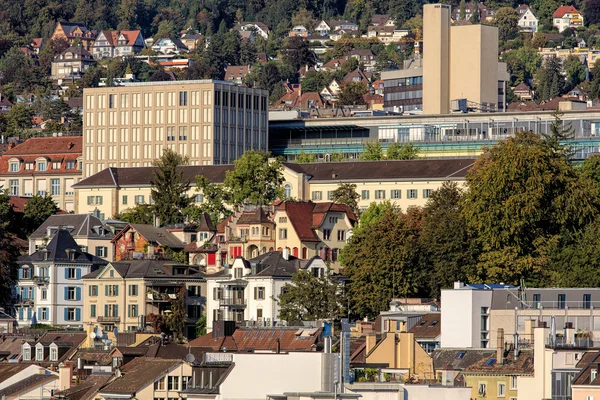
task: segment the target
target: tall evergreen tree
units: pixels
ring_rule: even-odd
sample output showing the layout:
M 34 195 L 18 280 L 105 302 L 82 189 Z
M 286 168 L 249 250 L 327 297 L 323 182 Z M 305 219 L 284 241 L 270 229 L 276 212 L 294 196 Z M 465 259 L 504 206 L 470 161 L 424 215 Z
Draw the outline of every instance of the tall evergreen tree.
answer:
M 192 198 L 187 194 L 190 188 L 190 181 L 183 178 L 183 171 L 180 167 L 188 164 L 190 160 L 169 149 L 165 149 L 160 159 L 156 160 L 154 164 L 157 168 L 154 174 L 152 181 L 151 195 L 154 202 L 154 211 L 157 218 L 158 216 L 161 225 L 169 225 L 183 222 L 182 210 L 192 203 Z

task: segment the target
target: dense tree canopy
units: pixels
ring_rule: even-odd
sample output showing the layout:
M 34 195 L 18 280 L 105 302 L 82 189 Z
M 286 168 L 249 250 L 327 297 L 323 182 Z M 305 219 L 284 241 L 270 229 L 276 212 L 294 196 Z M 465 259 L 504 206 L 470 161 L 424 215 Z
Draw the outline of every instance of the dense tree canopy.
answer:
M 184 222 L 182 212 L 185 208 L 191 204 L 192 198 L 187 194 L 190 188 L 190 181 L 184 179 L 182 169 L 177 167 L 188 164 L 188 159 L 169 149 L 165 149 L 161 158 L 155 161 L 155 166 L 159 168 L 153 174 L 151 194 L 154 203 L 153 210 L 161 225 L 169 225 Z

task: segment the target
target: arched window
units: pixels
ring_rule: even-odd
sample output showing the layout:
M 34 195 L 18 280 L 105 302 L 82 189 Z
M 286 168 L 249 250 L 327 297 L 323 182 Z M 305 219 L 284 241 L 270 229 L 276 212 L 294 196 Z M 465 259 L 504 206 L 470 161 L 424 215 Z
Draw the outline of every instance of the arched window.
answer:
M 285 184 L 284 189 L 285 193 L 285 197 L 287 198 L 291 198 L 291 185 L 289 184 Z

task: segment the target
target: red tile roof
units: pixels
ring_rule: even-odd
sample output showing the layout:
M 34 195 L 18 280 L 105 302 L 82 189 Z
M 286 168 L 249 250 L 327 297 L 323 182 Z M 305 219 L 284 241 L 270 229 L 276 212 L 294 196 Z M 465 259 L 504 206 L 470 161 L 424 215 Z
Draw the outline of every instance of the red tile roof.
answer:
M 278 341 L 281 351 L 314 351 L 320 340 L 321 328 L 283 328 L 275 329 L 253 328 L 243 328 L 235 331 L 232 336 L 213 338 L 211 334 L 207 334 L 191 341 L 187 346 L 216 351 L 221 351 L 225 348 L 229 351 L 267 350 L 276 351 Z
M 31 46 L 35 49 L 41 49 L 42 45 L 43 45 L 44 39 L 42 38 L 33 38 L 31 42 Z
M 384 99 L 383 95 L 377 94 L 372 94 L 366 93 L 368 94 L 363 95 L 363 99 L 366 104 L 382 104 L 384 103 Z
M 238 77 L 242 79 L 250 72 L 252 66 L 246 65 L 243 66 L 228 66 L 226 70 L 225 76 L 225 80 L 230 81 L 235 81 Z
M 353 212 L 345 205 L 328 202 L 318 203 L 306 202 L 284 201 L 278 205 L 277 210 L 285 211 L 289 220 L 301 241 L 320 241 L 314 230 L 321 226 L 329 212 L 345 212 L 352 224 L 356 222 L 357 218 Z
M 559 6 L 555 12 L 553 14 L 553 18 L 562 18 L 565 14 L 570 13 L 579 13 L 577 9 L 575 7 L 571 6 Z
M 238 349 L 237 345 L 232 336 L 227 336 L 215 338 L 214 339 L 210 333 L 199 337 L 189 342 L 188 345 L 190 347 L 195 347 L 215 351 L 222 351 L 223 348 L 225 348 L 229 351 L 237 351 Z
M 11 147 L 3 153 L 0 159 L 0 174 L 6 175 L 33 174 L 42 174 L 71 173 L 75 175 L 80 175 L 81 171 L 77 169 L 66 169 L 66 161 L 76 161 L 82 154 L 82 136 L 70 136 L 68 137 L 54 137 L 32 138 L 18 145 Z M 18 172 L 9 172 L 9 168 L 8 163 L 10 159 L 16 158 L 23 162 L 28 162 L 33 163 L 38 157 L 45 157 L 49 162 L 60 162 L 60 169 L 55 169 L 48 167 L 46 171 L 26 170 L 22 164 Z

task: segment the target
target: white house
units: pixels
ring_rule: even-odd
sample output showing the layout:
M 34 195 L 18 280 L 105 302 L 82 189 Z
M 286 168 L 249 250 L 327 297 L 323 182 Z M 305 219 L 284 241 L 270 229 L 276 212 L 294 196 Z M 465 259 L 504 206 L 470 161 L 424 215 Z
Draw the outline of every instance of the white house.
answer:
M 16 309 L 18 325 L 29 325 L 35 322 L 49 324 L 54 326 L 81 325 L 83 300 L 83 283 L 80 277 L 93 271 L 108 262 L 83 251 L 66 229 L 59 229 L 47 245 L 32 254 L 19 257 L 18 262 L 19 266 L 18 275 L 19 279 L 16 288 L 17 294 Z
M 237 256 L 232 266 L 214 274 L 206 276 L 207 284 L 207 304 L 206 311 L 208 328 L 212 329 L 214 320 L 231 320 L 249 325 L 274 326 L 279 319 L 279 306 L 274 299 L 280 295 L 284 286 L 291 281 L 293 274 L 300 269 L 304 269 L 317 276 L 323 276 L 327 271 L 327 266 L 321 258 L 315 256 L 309 260 L 302 260 L 290 255 L 289 250 L 269 252 L 249 260 Z
M 131 56 L 138 54 L 145 46 L 145 42 L 140 30 L 114 31 L 102 30 L 97 36 L 92 47 L 92 54 L 95 59 L 118 57 Z
M 553 25 L 558 28 L 558 32 L 562 32 L 566 29 L 571 28 L 583 27 L 584 23 L 583 15 L 573 6 L 560 6 L 553 14 Z
M 263 23 L 259 22 L 242 22 L 233 28 L 241 32 L 246 32 L 250 31 L 254 32 L 259 35 L 265 39 L 269 39 L 268 38 L 270 31 L 267 25 Z
M 524 4 L 518 6 L 519 18 L 518 25 L 520 30 L 524 32 L 530 32 L 534 33 L 537 32 L 538 26 L 538 19 L 533 13 L 530 7 Z
M 174 39 L 168 38 L 161 38 L 152 44 L 152 50 L 159 53 L 165 54 L 176 54 L 187 53 L 188 49 L 179 39 L 175 38 Z

